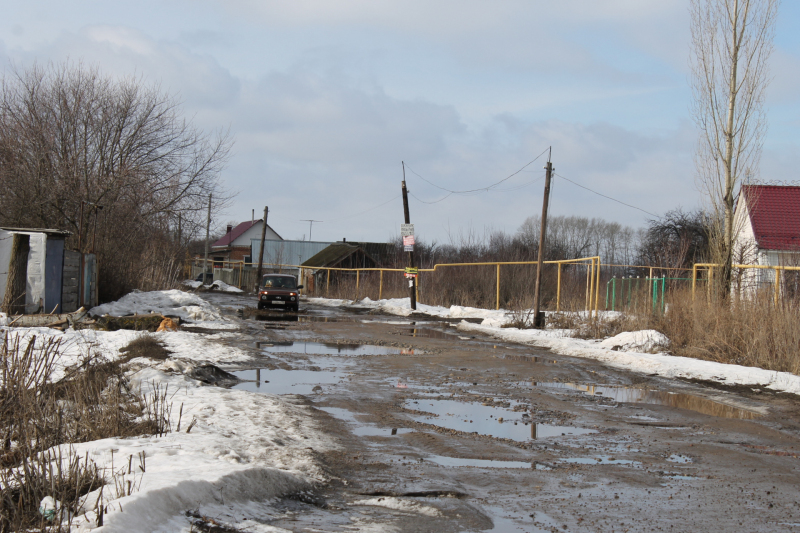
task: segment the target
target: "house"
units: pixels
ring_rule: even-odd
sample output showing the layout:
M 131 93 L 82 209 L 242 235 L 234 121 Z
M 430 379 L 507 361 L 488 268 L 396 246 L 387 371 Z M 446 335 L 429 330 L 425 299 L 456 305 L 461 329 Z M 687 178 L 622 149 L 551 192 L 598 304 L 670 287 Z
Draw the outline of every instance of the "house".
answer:
M 344 241 L 333 243 L 300 265 L 308 270 L 304 282 L 311 293 L 315 287 L 324 287 L 328 280 L 328 273 L 326 269 L 332 268 L 345 269 L 381 268 L 396 255 L 396 245 L 387 243 L 349 242 Z M 332 282 L 355 276 L 354 272 L 340 271 L 332 271 L 330 278 Z
M 28 253 L 26 259 L 26 280 L 24 310 L 27 314 L 41 312 L 73 312 L 80 306 L 92 307 L 97 304 L 97 262 L 94 254 L 83 254 L 65 249 L 65 241 L 71 232 L 51 229 L 1 227 L 0 232 L 0 301 L 2 301 L 7 289 L 13 244 L 15 236 L 24 237 L 28 242 Z
M 256 239 L 260 242 L 264 223 L 262 219 L 240 223 L 234 227 L 228 224 L 226 235 L 210 245 L 210 254 L 215 267 L 222 267 L 225 261 L 243 261 L 247 263 L 253 262 L 254 258 L 252 251 L 251 242 Z M 283 241 L 282 237 L 272 228 L 267 223 L 266 230 L 266 241 Z
M 758 185 L 742 185 L 734 215 L 734 230 L 735 234 L 733 263 L 738 264 L 746 264 L 776 266 L 800 266 L 800 186 Z M 744 269 L 735 281 L 750 289 L 775 282 L 774 271 L 769 269 Z
M 263 260 L 264 265 L 299 265 L 318 253 L 332 244 L 331 242 L 287 240 L 277 241 L 269 241 L 265 241 Z M 252 239 L 253 258 L 253 262 L 257 264 L 259 256 L 261 243 L 259 239 Z M 299 273 L 297 269 L 289 269 L 295 274 Z M 285 268 L 283 271 L 289 272 Z

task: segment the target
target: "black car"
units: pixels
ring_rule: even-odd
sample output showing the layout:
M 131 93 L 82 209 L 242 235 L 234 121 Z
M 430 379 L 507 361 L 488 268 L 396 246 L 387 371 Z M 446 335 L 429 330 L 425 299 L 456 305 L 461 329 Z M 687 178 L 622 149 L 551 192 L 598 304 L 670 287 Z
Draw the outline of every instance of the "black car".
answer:
M 258 292 L 258 309 L 263 309 L 270 307 L 281 308 L 297 312 L 299 309 L 299 289 L 303 289 L 303 285 L 297 285 L 297 280 L 295 276 L 283 274 L 267 274 L 262 277 Z

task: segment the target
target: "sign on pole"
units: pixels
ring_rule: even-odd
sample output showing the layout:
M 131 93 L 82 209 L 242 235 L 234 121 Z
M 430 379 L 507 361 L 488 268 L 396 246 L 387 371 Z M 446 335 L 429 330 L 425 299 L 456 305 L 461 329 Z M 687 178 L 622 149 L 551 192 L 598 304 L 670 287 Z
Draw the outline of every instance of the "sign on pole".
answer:
M 414 246 L 415 242 L 415 238 L 413 234 L 408 236 L 403 236 L 403 239 L 404 251 L 408 252 L 413 251 Z
M 414 234 L 414 225 L 412 224 L 401 224 L 400 229 L 401 227 L 401 236 L 404 237 L 409 236 L 413 236 Z

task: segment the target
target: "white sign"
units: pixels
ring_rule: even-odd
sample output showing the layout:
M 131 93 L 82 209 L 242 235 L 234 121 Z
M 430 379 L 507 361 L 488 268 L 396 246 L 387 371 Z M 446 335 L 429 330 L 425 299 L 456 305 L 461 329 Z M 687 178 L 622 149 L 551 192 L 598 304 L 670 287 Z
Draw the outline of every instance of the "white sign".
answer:
M 406 236 L 413 236 L 414 234 L 414 225 L 412 224 L 401 224 L 401 236 L 405 237 Z
M 414 250 L 414 246 L 412 245 L 407 245 L 405 246 L 404 247 L 404 252 L 413 252 Z

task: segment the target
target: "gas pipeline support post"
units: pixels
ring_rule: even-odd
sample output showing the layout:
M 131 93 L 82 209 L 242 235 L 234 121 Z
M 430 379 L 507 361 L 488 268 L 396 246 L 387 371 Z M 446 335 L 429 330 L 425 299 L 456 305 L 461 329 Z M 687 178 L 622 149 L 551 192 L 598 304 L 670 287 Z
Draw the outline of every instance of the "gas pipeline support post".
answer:
M 403 171 L 402 194 L 404 209 L 404 217 L 405 223 L 401 228 L 401 233 L 404 243 L 404 249 L 408 254 L 408 267 L 405 274 L 409 281 L 409 293 L 411 309 L 416 311 L 416 278 L 414 254 L 413 248 L 415 242 L 413 225 L 410 223 L 410 219 L 408 197 L 408 191 L 406 186 L 404 161 L 402 163 Z

